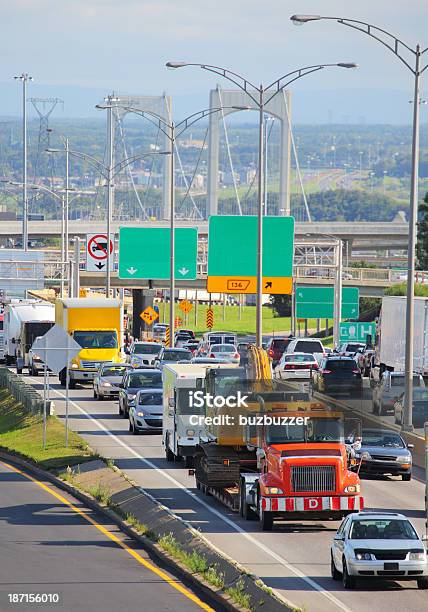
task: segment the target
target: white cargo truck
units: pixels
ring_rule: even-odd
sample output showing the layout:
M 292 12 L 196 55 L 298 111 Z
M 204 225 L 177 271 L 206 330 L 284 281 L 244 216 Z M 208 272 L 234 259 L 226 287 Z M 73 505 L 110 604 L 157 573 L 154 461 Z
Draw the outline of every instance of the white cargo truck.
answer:
M 24 300 L 14 303 L 6 304 L 4 314 L 4 352 L 5 360 L 7 365 L 16 364 L 18 374 L 22 373 L 22 369 L 28 366 L 28 357 L 29 351 L 34 341 L 37 336 L 42 336 L 55 324 L 55 308 L 53 304 L 41 301 L 28 301 Z
M 385 370 L 396 371 L 404 371 L 405 359 L 406 296 L 383 296 L 377 332 L 376 344 L 371 379 L 372 385 L 378 382 Z M 423 376 L 428 375 L 428 298 L 416 297 L 414 304 L 414 340 L 413 349 L 414 371 Z
M 193 457 L 201 437 L 205 432 L 203 420 L 195 420 L 205 416 L 205 402 L 193 394 L 204 388 L 204 380 L 208 369 L 217 368 L 234 367 L 231 363 L 219 364 L 204 364 L 181 363 L 165 365 L 162 371 L 163 389 L 163 443 L 167 461 L 177 461 L 184 457 L 187 467 L 191 467 L 193 463 Z

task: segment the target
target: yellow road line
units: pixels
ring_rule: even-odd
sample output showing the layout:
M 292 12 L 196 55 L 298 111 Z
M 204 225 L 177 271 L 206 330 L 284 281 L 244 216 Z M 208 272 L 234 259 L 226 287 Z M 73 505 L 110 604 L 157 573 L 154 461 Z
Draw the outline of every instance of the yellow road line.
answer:
M 196 596 L 174 579 L 170 577 L 163 571 L 155 566 L 150 562 L 145 559 L 136 551 L 130 548 L 115 535 L 94 520 L 85 512 L 74 505 L 61 495 L 43 483 L 17 468 L 5 462 L 0 461 L 4 466 L 18 473 L 34 483 L 57 499 L 57 500 L 66 505 L 76 513 L 83 517 L 87 522 L 91 524 L 107 537 L 117 544 L 142 565 L 155 574 L 182 594 L 193 602 L 203 610 L 210 612 L 215 612 L 213 608 L 203 602 Z

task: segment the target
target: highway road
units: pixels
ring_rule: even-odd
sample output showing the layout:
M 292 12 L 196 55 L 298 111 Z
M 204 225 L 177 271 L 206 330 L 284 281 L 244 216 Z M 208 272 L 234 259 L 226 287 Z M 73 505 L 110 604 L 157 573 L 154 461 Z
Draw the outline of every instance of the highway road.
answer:
M 159 612 L 215 611 L 178 580 L 153 563 L 141 548 L 101 517 L 49 483 L 30 480 L 22 471 L 0 461 L 0 489 L 1 493 L 0 526 L 1 571 L 0 611 L 46 609 L 71 611 L 114 612 L 121 610 L 143 610 L 142 601 L 146 602 L 143 609 Z M 9 601 L 9 594 L 58 594 L 58 604 L 17 604 Z
M 119 417 L 116 401 L 97 402 L 92 396 L 92 389 L 81 387 L 70 391 L 70 426 L 82 435 L 92 447 L 103 455 L 114 459 L 116 464 L 157 499 L 199 530 L 212 544 L 262 578 L 265 583 L 294 604 L 308 611 L 329 612 L 336 610 L 370 612 L 374 609 L 400 612 L 410 609 L 415 612 L 426 610 L 426 593 L 416 589 L 416 583 L 389 583 L 375 582 L 363 583 L 354 591 L 345 591 L 340 584 L 330 579 L 329 546 L 339 522 L 322 522 L 282 523 L 275 525 L 273 532 L 260 532 L 257 523 L 244 521 L 210 497 L 206 497 L 196 489 L 194 481 L 182 464 L 170 464 L 165 461 L 160 435 L 133 436 L 128 431 L 128 421 Z M 388 477 L 363 481 L 362 493 L 369 508 L 401 511 L 412 520 L 420 534 L 424 529 L 424 488 L 422 471 L 415 470 L 415 477 L 410 483 Z M 54 382 L 52 393 L 58 415 L 64 414 L 64 390 Z M 33 385 L 41 387 L 41 380 L 26 377 Z

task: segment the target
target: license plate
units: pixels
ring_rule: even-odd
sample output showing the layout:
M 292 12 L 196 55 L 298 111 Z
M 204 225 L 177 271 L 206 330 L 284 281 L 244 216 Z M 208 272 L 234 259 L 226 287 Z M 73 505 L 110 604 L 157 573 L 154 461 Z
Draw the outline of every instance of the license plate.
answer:
M 399 564 L 397 563 L 384 563 L 384 570 L 399 570 Z

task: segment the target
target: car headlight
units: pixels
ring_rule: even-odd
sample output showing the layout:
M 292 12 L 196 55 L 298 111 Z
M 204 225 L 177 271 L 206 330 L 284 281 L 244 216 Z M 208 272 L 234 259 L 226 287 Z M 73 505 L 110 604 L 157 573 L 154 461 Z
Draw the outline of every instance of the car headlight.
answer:
M 195 430 L 191 429 L 187 429 L 189 430 L 186 430 L 186 435 L 189 437 L 193 437 L 195 434 Z
M 110 387 L 112 386 L 111 383 L 107 382 L 109 381 L 105 381 L 101 383 L 101 386 L 106 387 Z
M 40 360 L 41 360 L 41 357 L 39 355 L 35 354 L 33 355 L 33 359 Z
M 135 400 L 136 396 L 136 394 L 128 394 L 128 400 Z
M 346 487 L 345 486 L 344 492 L 347 493 L 359 493 L 360 491 L 360 485 L 358 484 L 354 485 L 350 485 Z
M 372 560 L 372 556 L 369 552 L 365 552 L 361 551 L 363 552 L 356 552 L 355 556 L 357 560 Z
M 276 495 L 283 494 L 283 490 L 281 488 L 275 487 L 266 487 L 266 493 Z
M 71 367 L 72 369 L 76 369 L 78 368 L 78 364 L 76 363 L 72 363 Z
M 362 451 L 360 455 L 361 460 L 370 460 L 372 459 L 370 453 L 367 451 Z
M 146 414 L 142 411 L 140 410 L 136 412 L 137 416 L 142 417 L 146 416 L 144 415 Z
M 409 454 L 408 456 L 397 457 L 397 462 L 401 464 L 408 464 L 412 462 L 412 458 Z
M 426 556 L 425 553 L 426 552 L 420 551 L 418 552 L 410 552 L 409 555 L 409 560 L 411 560 L 424 561 Z

